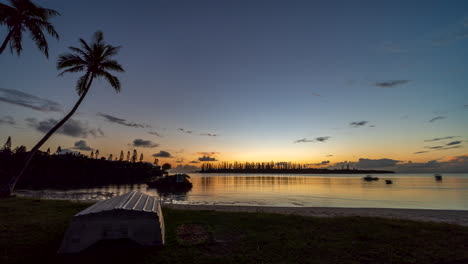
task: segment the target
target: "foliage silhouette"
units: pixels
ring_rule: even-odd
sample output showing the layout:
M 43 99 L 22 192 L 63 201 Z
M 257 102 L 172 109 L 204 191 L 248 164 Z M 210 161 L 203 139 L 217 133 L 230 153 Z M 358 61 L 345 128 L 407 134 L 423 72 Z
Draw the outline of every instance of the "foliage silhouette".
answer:
M 54 38 L 59 39 L 59 36 L 54 27 L 49 21 L 50 18 L 60 15 L 56 10 L 41 7 L 33 3 L 29 0 L 9 0 L 10 5 L 0 3 L 0 25 L 6 25 L 8 33 L 0 47 L 0 54 L 4 52 L 9 42 L 10 46 L 11 52 L 16 52 L 18 56 L 21 55 L 23 34 L 27 29 L 29 31 L 32 39 L 36 45 L 44 54 L 47 58 L 49 56 L 48 49 L 48 44 L 44 32 L 45 31 Z
M 18 182 L 18 186 L 24 188 L 47 188 L 56 187 L 65 188 L 86 187 L 99 186 L 111 184 L 121 184 L 144 183 L 162 175 L 163 173 L 160 168 L 149 163 L 143 162 L 134 163 L 123 161 L 111 161 L 99 159 L 94 159 L 81 155 L 68 153 L 64 154 L 48 155 L 46 152 L 38 151 L 29 168 Z M 0 182 L 7 182 L 11 176 L 20 169 L 28 153 L 24 152 L 16 152 L 0 151 Z

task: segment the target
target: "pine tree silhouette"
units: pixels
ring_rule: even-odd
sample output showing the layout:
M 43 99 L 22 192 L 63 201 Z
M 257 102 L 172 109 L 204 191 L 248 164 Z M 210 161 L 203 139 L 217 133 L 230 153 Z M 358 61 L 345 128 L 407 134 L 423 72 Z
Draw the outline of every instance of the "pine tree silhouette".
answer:
M 119 159 L 119 161 L 123 161 L 124 155 L 123 151 L 121 151 Z

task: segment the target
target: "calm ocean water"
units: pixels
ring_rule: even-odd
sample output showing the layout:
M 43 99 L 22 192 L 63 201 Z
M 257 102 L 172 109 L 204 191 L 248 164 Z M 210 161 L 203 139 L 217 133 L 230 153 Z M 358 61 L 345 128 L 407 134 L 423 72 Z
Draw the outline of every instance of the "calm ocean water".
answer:
M 187 193 L 183 193 L 167 195 L 161 194 L 162 200 L 166 203 L 193 204 L 248 205 L 264 206 L 329 207 L 411 208 L 422 209 L 449 209 L 468 210 L 468 173 L 449 173 L 443 174 L 443 181 L 435 181 L 433 174 L 399 174 L 374 175 L 381 179 L 377 181 L 369 182 L 362 180 L 363 175 L 335 174 L 320 175 L 316 174 L 305 175 L 245 174 L 191 174 L 192 190 Z M 62 190 L 18 190 L 17 195 L 56 199 L 83 200 L 103 200 L 133 190 L 138 190 L 155 195 L 159 193 L 154 189 L 148 189 L 146 184 L 136 185 L 111 185 L 98 188 Z M 385 179 L 393 179 L 393 184 L 389 185 L 385 184 Z

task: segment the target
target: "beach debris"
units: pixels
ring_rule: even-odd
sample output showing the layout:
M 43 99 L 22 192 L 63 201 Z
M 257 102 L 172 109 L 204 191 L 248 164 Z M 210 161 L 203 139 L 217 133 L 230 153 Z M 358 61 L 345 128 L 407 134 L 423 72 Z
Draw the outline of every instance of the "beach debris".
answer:
M 363 177 L 363 180 L 368 181 L 376 181 L 380 179 L 378 177 L 374 177 L 370 175 L 366 175 L 368 176 Z

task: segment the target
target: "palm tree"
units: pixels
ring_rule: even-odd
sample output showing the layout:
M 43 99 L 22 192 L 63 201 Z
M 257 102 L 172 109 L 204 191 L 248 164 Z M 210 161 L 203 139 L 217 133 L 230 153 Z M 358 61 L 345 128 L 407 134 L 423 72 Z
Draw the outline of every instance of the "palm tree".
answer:
M 59 39 L 59 36 L 52 24 L 49 21 L 50 18 L 60 15 L 58 12 L 52 9 L 43 8 L 33 3 L 29 0 L 9 0 L 11 6 L 1 3 L 0 4 L 0 26 L 5 24 L 8 29 L 8 33 L 0 47 L 0 55 L 5 50 L 8 43 L 10 43 L 10 47 L 13 54 L 14 50 L 19 56 L 22 50 L 22 42 L 23 32 L 29 30 L 32 39 L 40 50 L 48 57 L 48 44 L 44 32 L 45 31 L 54 38 Z
M 105 43 L 102 31 L 97 31 L 93 37 L 93 42 L 89 44 L 84 40 L 80 39 L 81 48 L 73 47 L 68 47 L 73 53 L 67 53 L 59 56 L 56 69 L 63 70 L 59 75 L 60 76 L 66 73 L 84 72 L 84 75 L 79 78 L 76 86 L 76 90 L 80 98 L 70 112 L 47 133 L 33 148 L 29 153 L 24 166 L 19 174 L 11 179 L 9 184 L 10 192 L 13 191 L 17 181 L 24 173 L 33 157 L 37 151 L 52 135 L 58 129 L 73 115 L 78 108 L 88 92 L 94 79 L 95 78 L 104 77 L 110 84 L 116 92 L 120 92 L 121 86 L 119 79 L 108 71 L 110 70 L 120 72 L 124 72 L 123 68 L 117 61 L 112 59 L 118 52 L 121 47 L 112 46 Z M 98 150 L 96 150 L 96 159 L 98 156 Z

